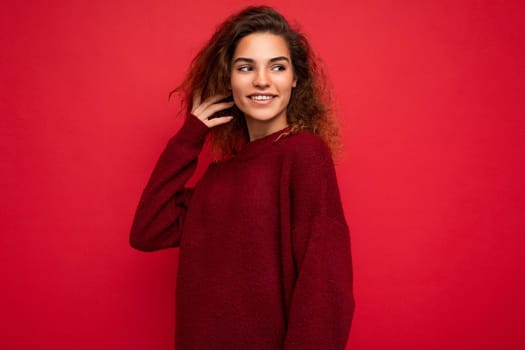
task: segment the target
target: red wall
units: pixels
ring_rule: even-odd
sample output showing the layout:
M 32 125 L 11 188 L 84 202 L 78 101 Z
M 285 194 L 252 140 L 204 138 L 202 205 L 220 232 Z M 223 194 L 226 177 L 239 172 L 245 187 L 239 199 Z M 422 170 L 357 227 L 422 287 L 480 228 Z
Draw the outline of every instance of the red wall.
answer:
M 348 349 L 516 349 L 525 347 L 524 220 L 519 216 L 525 208 L 524 173 L 524 106 L 525 7 L 522 1 L 324 1 L 317 2 L 275 1 L 279 10 L 299 22 L 324 60 L 336 94 L 342 123 L 346 155 L 338 164 L 338 174 L 347 217 L 352 232 L 357 310 Z M 191 58 L 223 17 L 249 3 L 245 1 L 12 1 L 0 11 L 0 68 L 1 228 L 0 349 L 169 349 L 173 348 L 175 279 L 178 249 L 150 254 L 133 251 L 128 245 L 128 232 L 139 195 L 162 148 L 181 122 L 174 118 L 178 105 L 167 101 L 167 93 L 179 82 Z

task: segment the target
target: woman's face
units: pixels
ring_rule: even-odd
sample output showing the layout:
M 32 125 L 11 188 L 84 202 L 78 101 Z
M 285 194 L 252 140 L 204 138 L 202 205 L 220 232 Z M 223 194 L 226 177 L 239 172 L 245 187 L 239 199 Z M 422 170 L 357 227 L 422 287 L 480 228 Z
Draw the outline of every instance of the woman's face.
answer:
M 268 133 L 279 130 L 287 125 L 286 116 L 286 109 L 290 99 L 292 89 L 296 84 L 290 54 L 285 40 L 280 36 L 268 33 L 253 33 L 241 39 L 237 46 L 232 59 L 231 86 L 233 98 L 237 107 L 244 113 L 248 127 L 252 131 L 257 129 Z

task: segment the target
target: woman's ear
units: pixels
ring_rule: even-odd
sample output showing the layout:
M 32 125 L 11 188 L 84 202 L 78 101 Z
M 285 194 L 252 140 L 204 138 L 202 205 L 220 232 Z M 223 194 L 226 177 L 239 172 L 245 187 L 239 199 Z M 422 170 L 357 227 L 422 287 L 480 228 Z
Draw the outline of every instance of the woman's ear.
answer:
M 294 80 L 292 86 L 294 89 L 297 85 L 297 78 L 294 78 Z

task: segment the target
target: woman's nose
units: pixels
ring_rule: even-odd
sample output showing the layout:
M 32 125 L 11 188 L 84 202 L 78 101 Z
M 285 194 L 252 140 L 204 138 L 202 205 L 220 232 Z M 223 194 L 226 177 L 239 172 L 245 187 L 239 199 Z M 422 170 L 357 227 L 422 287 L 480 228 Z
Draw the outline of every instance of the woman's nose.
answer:
M 262 69 L 257 71 L 253 81 L 253 85 L 257 87 L 266 87 L 270 85 L 270 79 L 266 70 Z

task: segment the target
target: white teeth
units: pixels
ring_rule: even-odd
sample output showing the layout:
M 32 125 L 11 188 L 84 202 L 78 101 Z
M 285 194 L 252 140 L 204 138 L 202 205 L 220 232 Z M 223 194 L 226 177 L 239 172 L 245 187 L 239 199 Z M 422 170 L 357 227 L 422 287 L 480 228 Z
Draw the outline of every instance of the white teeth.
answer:
M 268 100 L 272 98 L 273 98 L 273 96 L 261 95 L 254 95 L 256 96 L 252 96 L 250 97 L 254 100 L 262 101 L 263 100 Z

